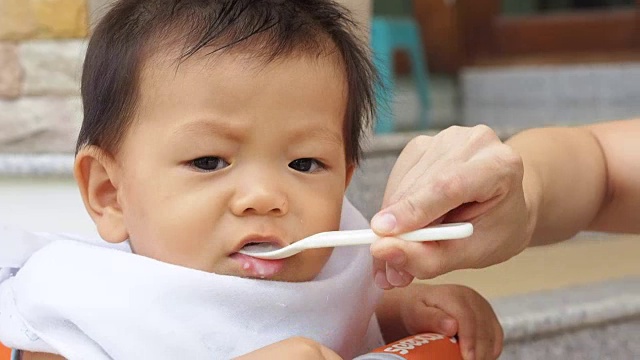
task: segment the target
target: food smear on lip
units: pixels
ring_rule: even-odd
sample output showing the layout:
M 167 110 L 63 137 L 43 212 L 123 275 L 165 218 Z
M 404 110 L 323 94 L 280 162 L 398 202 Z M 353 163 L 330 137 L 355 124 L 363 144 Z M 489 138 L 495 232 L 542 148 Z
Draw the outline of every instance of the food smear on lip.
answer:
M 245 254 L 235 253 L 230 257 L 239 262 L 245 276 L 254 277 L 264 279 L 269 278 L 274 276 L 283 270 L 285 263 L 285 259 L 275 260 L 269 260 L 259 259 Z

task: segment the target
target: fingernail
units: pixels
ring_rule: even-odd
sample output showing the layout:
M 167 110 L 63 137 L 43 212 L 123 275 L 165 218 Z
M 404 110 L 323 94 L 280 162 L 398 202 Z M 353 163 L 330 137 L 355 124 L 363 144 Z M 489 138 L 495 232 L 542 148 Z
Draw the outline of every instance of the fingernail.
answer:
M 388 289 L 392 287 L 390 283 L 387 280 L 387 278 L 385 272 L 379 270 L 375 272 L 374 281 L 377 287 L 384 290 Z
M 387 234 L 394 230 L 397 224 L 396 219 L 394 215 L 389 213 L 385 213 L 381 214 L 377 214 L 372 220 L 371 225 L 374 230 L 379 233 Z
M 387 275 L 387 280 L 391 285 L 396 287 L 403 286 L 404 284 L 404 273 L 401 271 L 399 271 L 392 267 L 388 267 L 386 275 Z
M 397 251 L 399 252 L 393 254 L 387 258 L 386 259 L 387 262 L 398 267 L 404 265 L 406 261 L 406 257 L 404 253 L 400 251 Z

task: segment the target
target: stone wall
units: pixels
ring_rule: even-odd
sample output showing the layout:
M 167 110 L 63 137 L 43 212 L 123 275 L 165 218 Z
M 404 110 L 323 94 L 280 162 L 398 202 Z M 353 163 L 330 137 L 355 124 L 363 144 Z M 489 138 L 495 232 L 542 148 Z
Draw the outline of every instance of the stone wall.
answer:
M 75 139 L 81 120 L 81 104 L 79 96 L 79 79 L 88 30 L 88 8 L 85 0 L 0 0 L 0 152 L 73 152 Z

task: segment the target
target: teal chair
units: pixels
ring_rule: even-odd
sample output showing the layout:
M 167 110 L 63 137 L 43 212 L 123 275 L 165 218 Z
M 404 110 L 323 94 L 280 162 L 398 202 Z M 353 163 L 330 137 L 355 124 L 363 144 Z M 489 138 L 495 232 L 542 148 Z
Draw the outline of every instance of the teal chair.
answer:
M 374 56 L 373 60 L 380 77 L 380 84 L 376 87 L 377 117 L 375 132 L 380 134 L 393 132 L 396 128 L 392 108 L 393 95 L 395 91 L 394 54 L 397 50 L 407 51 L 411 62 L 412 73 L 420 103 L 420 118 L 418 122 L 418 128 L 426 128 L 428 124 L 429 94 L 429 78 L 426 69 L 426 62 L 419 27 L 413 16 L 412 5 L 411 1 L 374 1 L 374 14 L 371 26 L 371 47 Z

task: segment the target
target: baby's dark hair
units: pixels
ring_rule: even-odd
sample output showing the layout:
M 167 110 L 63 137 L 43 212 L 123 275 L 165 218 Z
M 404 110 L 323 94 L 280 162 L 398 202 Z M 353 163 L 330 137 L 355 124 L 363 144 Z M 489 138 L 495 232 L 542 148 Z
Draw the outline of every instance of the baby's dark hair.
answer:
M 179 51 L 176 65 L 200 51 L 210 54 L 231 51 L 243 52 L 267 62 L 299 53 L 314 55 L 334 51 L 344 68 L 348 87 L 346 117 L 344 121 L 344 133 L 346 160 L 356 165 L 361 155 L 361 142 L 365 129 L 371 125 L 375 110 L 373 88 L 376 77 L 366 46 L 358 38 L 357 27 L 347 10 L 332 0 L 121 0 L 116 2 L 96 27 L 88 46 L 82 77 L 82 97 L 84 109 L 84 119 L 76 147 L 76 152 L 85 146 L 95 145 L 112 154 L 116 152 L 133 120 L 137 97 L 139 77 L 144 60 L 155 51 L 167 51 L 162 45 L 173 47 Z

